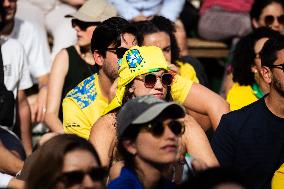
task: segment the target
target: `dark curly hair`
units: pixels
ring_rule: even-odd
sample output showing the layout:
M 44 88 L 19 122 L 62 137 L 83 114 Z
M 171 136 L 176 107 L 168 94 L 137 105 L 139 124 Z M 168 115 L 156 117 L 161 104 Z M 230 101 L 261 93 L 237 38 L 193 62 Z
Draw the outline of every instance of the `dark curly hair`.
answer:
M 240 39 L 233 52 L 232 66 L 233 70 L 233 81 L 238 83 L 241 85 L 253 85 L 255 82 L 254 78 L 254 74 L 252 73 L 251 68 L 254 64 L 254 60 L 255 56 L 254 47 L 255 43 L 260 39 L 265 37 L 268 38 L 278 38 L 282 35 L 280 33 L 271 29 L 267 27 L 261 27 L 244 37 Z
M 262 62 L 262 66 L 265 66 L 270 67 L 277 59 L 277 52 L 284 49 L 284 36 L 282 36 L 276 39 L 274 38 L 269 39 L 264 45 L 260 53 L 261 60 Z

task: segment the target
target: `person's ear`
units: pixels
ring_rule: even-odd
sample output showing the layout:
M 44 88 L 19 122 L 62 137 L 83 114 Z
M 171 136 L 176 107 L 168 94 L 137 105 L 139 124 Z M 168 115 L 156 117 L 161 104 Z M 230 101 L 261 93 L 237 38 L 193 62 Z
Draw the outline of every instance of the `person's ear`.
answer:
M 94 60 L 97 65 L 102 66 L 104 61 L 104 57 L 97 51 L 94 51 L 93 56 Z
M 123 140 L 123 146 L 130 154 L 135 155 L 136 155 L 137 151 L 135 143 L 129 140 L 125 140 L 124 142 Z
M 134 85 L 132 85 L 129 89 L 129 91 L 127 92 L 134 93 L 135 89 Z
M 272 73 L 270 69 L 266 66 L 262 66 L 261 70 L 261 74 L 264 80 L 267 84 L 270 84 L 272 80 Z
M 254 65 L 252 66 L 251 67 L 251 72 L 255 74 L 258 72 L 258 71 L 255 65 Z
M 259 28 L 259 25 L 256 19 L 254 17 L 252 20 L 252 24 L 253 28 Z

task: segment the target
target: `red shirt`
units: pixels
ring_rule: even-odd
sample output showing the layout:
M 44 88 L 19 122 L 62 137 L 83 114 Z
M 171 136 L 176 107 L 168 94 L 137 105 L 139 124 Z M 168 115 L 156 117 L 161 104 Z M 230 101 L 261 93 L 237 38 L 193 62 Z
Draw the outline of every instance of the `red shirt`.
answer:
M 232 12 L 249 12 L 254 1 L 255 0 L 204 0 L 202 4 L 202 6 L 200 10 L 200 14 L 203 15 L 207 9 L 212 8 L 210 7 L 216 6 L 221 8 L 227 11 Z

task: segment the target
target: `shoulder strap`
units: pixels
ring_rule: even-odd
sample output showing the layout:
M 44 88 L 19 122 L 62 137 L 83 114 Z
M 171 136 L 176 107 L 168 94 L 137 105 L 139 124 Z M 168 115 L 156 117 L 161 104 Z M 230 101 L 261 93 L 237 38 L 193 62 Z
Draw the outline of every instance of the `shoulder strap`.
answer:
M 0 84 L 3 83 L 4 85 L 4 69 L 2 55 L 2 49 L 1 51 L 2 46 L 0 44 Z

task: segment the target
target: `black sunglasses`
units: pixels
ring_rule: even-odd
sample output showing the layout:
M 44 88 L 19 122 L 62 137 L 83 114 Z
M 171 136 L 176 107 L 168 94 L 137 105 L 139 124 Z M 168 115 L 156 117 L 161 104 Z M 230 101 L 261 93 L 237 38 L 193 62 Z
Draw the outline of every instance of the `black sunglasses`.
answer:
M 185 131 L 185 125 L 180 122 L 176 120 L 172 120 L 167 123 L 165 123 L 161 120 L 156 120 L 149 124 L 150 125 L 145 126 L 147 130 L 148 131 L 152 134 L 157 137 L 162 136 L 165 130 L 165 126 L 168 126 L 172 133 L 173 133 L 177 136 L 181 136 Z
M 87 172 L 80 170 L 68 172 L 63 173 L 57 180 L 57 182 L 62 182 L 66 187 L 70 187 L 75 185 L 77 184 L 81 184 L 86 174 L 88 174 L 94 182 L 95 181 L 102 181 L 107 177 L 108 173 L 107 169 L 103 168 L 92 168 Z
M 77 19 L 72 19 L 71 22 L 73 28 L 75 28 L 77 25 L 81 30 L 86 31 L 87 28 L 91 26 L 95 26 L 101 23 L 99 22 L 87 22 L 81 21 Z
M 123 57 L 125 53 L 128 49 L 123 47 L 120 47 L 116 48 L 107 48 L 107 51 L 111 52 L 115 54 L 116 54 L 119 59 L 123 58 Z
M 157 78 L 160 78 L 161 82 L 163 86 L 167 87 L 171 85 L 173 80 L 173 75 L 169 73 L 164 73 L 160 76 L 156 75 L 152 73 L 148 73 L 150 74 L 146 74 L 140 77 L 143 77 L 141 78 L 138 77 L 134 78 L 142 81 L 143 81 L 146 88 L 154 88 L 155 84 L 156 86 Z
M 275 65 L 271 65 L 268 67 L 272 68 L 276 68 L 281 69 L 284 73 L 284 63 L 282 64 Z
M 266 26 L 271 26 L 274 22 L 276 18 L 278 22 L 278 23 L 282 25 L 284 25 L 284 15 L 283 15 L 276 17 L 272 15 L 268 15 L 264 17 L 264 22 Z

